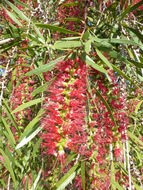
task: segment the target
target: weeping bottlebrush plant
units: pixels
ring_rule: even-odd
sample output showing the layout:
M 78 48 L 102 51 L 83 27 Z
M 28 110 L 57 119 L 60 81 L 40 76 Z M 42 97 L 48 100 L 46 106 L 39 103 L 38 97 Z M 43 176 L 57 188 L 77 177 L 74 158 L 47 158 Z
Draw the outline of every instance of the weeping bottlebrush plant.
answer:
M 70 190 L 74 189 L 83 190 L 99 190 L 120 189 L 139 190 L 143 188 L 142 167 L 143 145 L 142 121 L 143 107 L 143 88 L 142 84 L 143 78 L 142 49 L 142 7 L 143 1 L 109 1 L 67 0 L 57 1 L 51 0 L 47 2 L 43 0 L 12 1 L 4 0 L 0 5 L 2 11 L 0 29 L 0 67 L 3 72 L 0 76 L 1 85 L 0 100 L 1 117 L 0 122 L 0 188 L 7 189 L 16 189 L 58 190 L 65 189 Z

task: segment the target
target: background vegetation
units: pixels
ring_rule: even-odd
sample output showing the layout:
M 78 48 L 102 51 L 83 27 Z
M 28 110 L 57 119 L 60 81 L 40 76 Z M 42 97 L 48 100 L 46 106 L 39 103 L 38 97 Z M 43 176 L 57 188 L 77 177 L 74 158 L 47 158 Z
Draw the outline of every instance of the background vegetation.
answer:
M 55 189 L 60 190 L 64 189 L 71 190 L 99 190 L 118 189 L 141 190 L 143 186 L 143 129 L 143 58 L 142 54 L 143 48 L 142 40 L 143 36 L 143 1 L 106 0 L 102 1 L 74 0 L 48 0 L 1 0 L 0 6 L 0 110 L 0 189 L 24 190 L 28 189 L 47 190 Z

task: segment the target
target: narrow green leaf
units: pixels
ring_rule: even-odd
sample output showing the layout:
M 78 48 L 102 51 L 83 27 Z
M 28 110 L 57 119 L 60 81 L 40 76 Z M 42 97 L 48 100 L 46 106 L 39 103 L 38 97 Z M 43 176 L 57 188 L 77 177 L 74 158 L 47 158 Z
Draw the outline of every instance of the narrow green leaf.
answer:
M 30 19 L 21 11 L 13 4 L 6 0 L 5 1 L 17 14 L 22 20 L 24 20 L 29 23 L 30 21 Z M 45 41 L 45 40 L 38 28 L 37 28 L 33 22 L 30 23 L 33 25 L 34 29 L 38 35 L 40 40 L 44 45 Z
M 134 187 L 135 185 L 136 190 L 142 190 L 142 187 L 141 187 L 134 182 L 133 181 Z
M 54 48 L 57 49 L 64 49 L 75 48 L 83 46 L 82 45 L 80 41 L 56 41 L 54 45 Z
M 4 1 L 18 14 L 21 19 L 26 21 L 29 22 L 29 18 L 25 16 L 23 12 L 18 9 L 15 5 L 10 2 L 6 0 Z
M 85 161 L 82 161 L 81 164 L 81 172 L 82 186 L 83 190 L 85 190 Z
M 91 50 L 91 42 L 93 41 L 89 40 L 85 43 L 85 51 L 88 55 Z
M 80 22 L 82 22 L 82 20 L 76 17 L 68 17 L 70 18 L 66 18 L 63 20 L 67 21 Z
M 112 160 L 111 166 L 111 183 L 113 190 L 116 190 L 116 187 L 114 183 L 112 183 L 112 181 L 115 181 L 115 173 L 114 162 Z
M 66 29 L 58 26 L 48 24 L 36 23 L 36 26 L 42 28 L 51 30 L 57 32 L 59 32 L 67 34 L 72 34 L 75 35 L 73 34 L 77 35 L 78 34 L 79 36 L 79 33 Z
M 97 89 L 95 92 L 96 92 L 97 96 L 99 96 L 101 100 L 104 104 L 109 112 L 110 115 L 113 122 L 114 122 L 115 126 L 117 126 L 116 122 L 113 115 L 112 110 L 109 104 L 108 103 L 100 93 Z
M 15 128 L 18 129 L 15 117 L 14 116 L 12 113 L 12 111 L 9 107 L 5 99 L 3 97 L 3 100 L 4 106 L 3 106 L 6 112 L 8 117 L 12 123 Z
M 124 190 L 124 188 L 122 188 L 119 184 L 119 183 L 112 179 L 111 180 L 111 184 L 114 185 L 115 189 L 122 190 Z
M 56 185 L 57 189 L 55 190 L 61 190 L 65 189 L 65 188 L 74 178 L 76 174 L 76 172 L 75 172 L 79 165 L 79 163 L 78 163 L 74 165 L 62 178 L 58 181 Z
M 5 128 L 6 128 L 7 132 L 8 132 L 10 141 L 14 142 L 13 143 L 13 144 L 17 143 L 15 141 L 15 139 L 12 133 L 10 128 L 7 123 L 5 119 L 2 117 L 1 119 L 3 123 Z
M 135 10 L 143 4 L 143 0 L 141 0 L 141 1 L 132 6 L 131 5 L 126 8 L 128 9 L 124 9 L 126 10 L 122 13 L 120 19 L 119 17 L 119 21 L 123 20 L 124 17 L 130 12 L 134 11 Z
M 101 52 L 100 50 L 96 49 L 97 54 L 106 65 L 111 69 L 113 69 L 112 65 L 108 60 Z
M 24 103 L 19 106 L 14 110 L 11 112 L 14 113 L 21 111 L 26 108 L 30 107 L 36 104 L 40 103 L 45 99 L 43 98 L 37 98 L 39 99 L 35 99 L 28 102 Z
M 13 181 L 16 186 L 16 181 L 15 174 L 14 174 L 12 166 L 10 161 L 8 157 L 2 149 L 0 149 L 0 151 L 2 155 L 4 158 L 4 163 L 3 163 L 6 168 L 10 173 Z
M 47 64 L 40 66 L 40 67 L 33 70 L 27 73 L 26 72 L 26 76 L 30 76 L 34 74 L 38 75 L 42 73 L 53 69 L 58 62 L 62 61 L 65 57 L 66 56 L 61 56 L 63 57 L 58 58 L 55 60 L 54 60 Z
M 66 159 L 66 166 L 71 162 L 74 160 L 75 160 L 76 154 L 72 153 L 74 154 L 69 154 Z
M 31 190 L 35 190 L 36 188 L 42 173 L 42 168 L 41 168 L 36 179 L 35 180 L 33 185 L 32 186 Z
M 60 5 L 62 3 L 64 4 L 61 6 L 66 7 L 72 7 L 70 6 L 74 7 L 72 6 L 78 6 L 79 4 L 79 2 L 75 1 L 76 2 L 71 2 L 65 3 L 67 2 L 64 3 L 62 2 L 64 2 L 64 0 L 60 0 L 60 4 L 59 2 Z
M 59 187 L 58 186 L 56 190 L 65 190 L 65 188 L 70 182 L 71 184 L 71 181 L 75 178 L 76 174 L 76 172 L 74 172 L 62 183 Z
M 91 40 L 97 42 L 96 45 L 98 47 L 102 46 L 100 47 L 105 47 L 112 48 L 112 44 L 115 44 L 113 43 L 118 44 L 131 45 L 141 47 L 139 48 L 143 49 L 143 47 L 142 43 L 139 43 L 132 40 L 130 40 L 126 38 L 122 39 L 124 38 L 118 39 L 117 38 L 107 39 L 106 38 L 104 39 L 97 38 L 95 37 L 90 38 L 93 39 Z
M 103 73 L 107 74 L 107 72 L 103 67 L 98 65 L 87 55 L 86 56 L 85 60 L 86 62 L 86 63 L 95 69 Z
M 143 68 L 143 63 L 142 62 L 138 62 L 131 59 L 128 59 L 129 63 L 133 63 L 137 68 Z
M 125 39 L 121 39 L 113 38 L 109 40 L 110 43 L 114 43 L 127 45 L 140 46 L 142 45 L 139 43 L 137 43 L 131 40 Z
M 141 32 L 137 29 L 132 28 L 127 26 L 128 25 L 123 25 L 124 27 L 128 29 L 132 32 L 142 41 L 143 37 L 142 33 L 139 33 Z
M 22 147 L 31 141 L 42 129 L 42 127 L 38 127 L 33 133 L 28 136 L 23 138 L 20 143 L 18 143 L 17 147 L 16 145 L 16 150 Z
M 31 95 L 34 96 L 38 94 L 47 90 L 48 88 L 52 83 L 55 79 L 55 77 L 53 78 L 48 82 L 47 82 L 43 85 L 38 87 L 38 88 L 33 91 Z
M 32 154 L 33 160 L 37 157 L 37 152 L 39 151 L 42 140 L 42 138 L 38 138 L 40 139 L 36 141 L 38 142 L 34 143 L 33 148 Z
M 41 117 L 44 112 L 42 109 L 42 111 L 40 110 L 36 117 L 33 117 L 35 118 L 31 121 L 29 123 L 24 130 L 24 131 L 20 137 L 20 142 L 21 140 L 22 139 L 29 134 L 30 134 L 34 127 L 39 121 Z
M 107 48 L 112 49 L 112 47 L 111 43 L 108 42 L 110 42 L 109 39 L 105 39 L 107 38 L 103 39 L 99 38 L 94 34 L 92 35 L 94 36 L 90 35 L 89 38 L 92 42 L 94 42 L 95 47 L 100 47 L 98 48 L 103 47 Z
M 49 84 L 50 86 L 49 82 L 45 83 L 44 85 L 40 86 L 36 89 L 33 91 L 31 95 L 34 96 L 48 89 Z
M 129 137 L 134 141 L 132 142 L 138 143 L 142 146 L 143 146 L 143 142 L 137 137 L 132 133 L 129 131 L 127 133 Z
M 15 148 L 15 146 L 8 133 L 5 129 L 3 132 L 4 136 L 5 135 L 9 142 L 12 147 Z
M 32 24 L 34 28 L 34 29 L 39 37 L 40 43 L 41 41 L 44 45 L 45 44 L 45 40 L 39 29 L 35 26 L 36 25 L 32 23 Z
M 137 104 L 137 105 L 135 109 L 135 113 L 137 114 L 139 109 L 140 109 L 141 106 L 143 102 L 143 100 L 141 101 Z
M 113 69 L 120 75 L 124 78 L 126 79 L 136 86 L 136 84 L 134 83 L 130 77 L 129 77 L 117 67 L 116 66 L 112 64 Z
M 22 25 L 18 20 L 13 13 L 9 12 L 6 8 L 3 7 L 7 13 L 10 18 L 19 26 L 23 26 Z
M 4 189 L 5 188 L 6 190 L 7 186 L 7 184 L 6 186 L 4 179 L 0 179 L 0 181 Z
M 26 8 L 30 8 L 31 7 L 27 7 L 29 6 L 25 4 L 18 0 L 15 0 L 13 1 L 20 5 Z
M 89 83 L 90 82 L 87 82 L 88 86 L 88 91 L 90 94 L 93 102 L 98 114 L 99 114 L 99 111 L 96 104 L 94 96 L 92 92 L 91 87 Z
M 11 152 L 10 148 L 6 147 L 5 149 L 5 153 L 11 162 L 12 162 L 13 166 L 15 165 L 15 158 L 13 156 L 13 152 Z
M 116 174 L 115 169 L 114 163 L 112 160 L 111 167 L 111 185 L 113 189 L 114 190 L 119 189 L 117 190 L 122 190 L 125 188 L 122 188 L 116 180 L 115 177 L 115 172 Z

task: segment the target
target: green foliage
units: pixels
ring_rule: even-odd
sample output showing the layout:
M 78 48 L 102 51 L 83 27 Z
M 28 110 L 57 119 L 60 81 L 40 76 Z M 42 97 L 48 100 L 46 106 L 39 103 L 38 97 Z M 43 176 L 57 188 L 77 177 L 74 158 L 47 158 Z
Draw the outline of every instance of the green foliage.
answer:
M 108 86 L 112 89 L 111 79 L 109 75 L 109 70 L 113 71 L 119 81 L 124 80 L 126 84 L 127 104 L 130 104 L 136 100 L 134 111 L 127 110 L 127 114 L 129 118 L 129 125 L 127 129 L 127 137 L 129 148 L 130 161 L 135 165 L 132 166 L 132 184 L 138 190 L 140 190 L 143 182 L 138 179 L 141 177 L 143 152 L 143 144 L 142 140 L 143 134 L 142 128 L 143 102 L 142 91 L 143 73 L 143 67 L 142 20 L 139 8 L 143 3 L 142 0 L 134 5 L 119 5 L 119 1 L 113 1 L 112 6 L 107 6 L 108 1 L 105 1 L 105 10 L 101 10 L 98 1 L 91 1 L 92 5 L 82 3 L 86 11 L 85 18 L 68 17 L 62 20 L 62 24 L 57 20 L 58 8 L 60 6 L 70 10 L 71 7 L 79 6 L 78 1 L 66 3 L 63 1 L 44 1 L 40 0 L 41 4 L 36 10 L 35 6 L 38 1 L 32 1 L 31 5 L 17 0 L 11 1 L 5 0 L 0 3 L 0 9 L 1 13 L 0 18 L 0 67 L 7 72 L 5 77 L 2 76 L 0 71 L 0 98 L 2 102 L 0 106 L 0 188 L 9 189 L 10 185 L 14 190 L 21 189 L 42 190 L 46 189 L 51 190 L 56 190 L 73 189 L 73 185 L 79 175 L 80 176 L 83 190 L 89 189 L 91 184 L 86 179 L 86 177 L 92 181 L 89 176 L 89 164 L 93 162 L 97 168 L 96 159 L 97 154 L 95 150 L 90 161 L 71 151 L 66 159 L 66 172 L 62 171 L 59 158 L 52 157 L 48 158 L 42 153 L 42 141 L 40 136 L 44 130 L 39 119 L 44 118 L 43 103 L 47 93 L 47 89 L 52 86 L 53 81 L 57 81 L 55 68 L 57 67 L 58 63 L 70 59 L 74 60 L 77 56 L 81 58 L 89 69 L 93 68 L 107 78 Z M 93 103 L 92 107 L 87 101 L 87 112 L 94 107 L 98 114 L 99 112 L 95 100 L 95 96 L 99 98 L 109 113 L 111 119 L 115 126 L 114 131 L 118 130 L 118 124 L 114 115 L 115 114 L 109 100 L 106 99 L 94 85 L 95 95 L 92 92 L 93 88 L 87 76 L 87 90 L 88 98 L 91 96 Z M 111 165 L 109 170 L 111 179 L 110 188 L 122 190 L 122 180 L 116 181 L 116 173 L 121 170 L 121 178 L 126 178 L 129 172 L 122 162 L 114 157 L 112 162 L 109 157 L 107 159 Z M 23 101 L 15 108 L 13 106 L 12 98 L 15 88 L 24 83 L 26 77 L 27 81 L 26 94 L 30 92 L 29 85 L 34 81 L 33 89 L 29 96 L 31 99 Z M 70 29 L 66 25 L 69 21 L 71 23 L 76 22 L 77 29 Z M 44 78 L 44 74 L 50 71 L 53 73 L 49 82 Z M 20 75 L 18 75 L 19 63 L 19 58 L 25 61 L 25 65 L 21 66 Z M 92 139 L 88 138 L 88 149 L 92 148 L 90 143 L 94 143 Z M 96 178 L 100 177 L 96 167 L 93 172 Z M 90 134 L 94 135 L 94 130 L 88 126 L 86 130 L 90 130 Z M 120 142 L 119 145 L 122 150 L 124 142 Z M 30 113 L 24 117 L 23 115 L 30 109 Z M 45 171 L 47 177 L 42 177 Z M 81 25 L 81 31 L 77 30 Z M 30 114 L 31 119 L 27 119 Z M 63 149 L 62 146 L 56 145 Z M 29 70 L 25 71 L 27 67 Z M 22 91 L 24 87 L 20 89 Z

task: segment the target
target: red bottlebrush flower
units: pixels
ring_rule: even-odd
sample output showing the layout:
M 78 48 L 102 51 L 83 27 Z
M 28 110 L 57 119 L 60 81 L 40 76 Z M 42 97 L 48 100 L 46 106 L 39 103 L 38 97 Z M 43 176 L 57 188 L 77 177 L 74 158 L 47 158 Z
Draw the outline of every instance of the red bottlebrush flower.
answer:
M 25 102 L 32 100 L 31 94 L 34 88 L 34 83 L 29 82 L 34 80 L 31 79 L 31 77 L 25 76 L 22 74 L 26 74 L 32 68 L 25 66 L 26 62 L 26 61 L 23 60 L 22 57 L 19 57 L 17 61 L 16 70 L 16 77 L 14 81 L 12 81 L 13 83 L 13 89 L 11 99 L 11 106 L 12 110 L 16 109 L 18 106 Z M 27 123 L 32 119 L 32 112 L 31 108 L 27 108 L 26 110 L 19 112 L 15 113 L 15 116 L 19 125 L 22 126 L 23 126 Z M 12 128 L 13 132 L 15 135 L 16 141 L 17 139 L 16 130 L 13 129 L 13 126 Z M 21 79 L 22 83 L 19 84 L 19 77 L 21 77 Z
M 76 189 L 77 188 L 79 190 L 83 190 L 82 185 L 82 181 L 81 176 L 76 176 L 74 183 Z
M 26 38 L 21 44 L 22 48 L 27 48 L 28 44 L 28 40 Z
M 70 6 L 66 6 L 66 4 L 71 3 L 75 2 L 73 1 L 75 0 L 67 0 L 67 1 L 62 3 L 59 7 L 58 12 L 58 19 L 60 23 L 61 24 L 63 25 L 64 24 L 67 29 L 75 31 L 76 29 L 76 31 L 80 31 L 81 32 L 83 30 L 84 26 L 81 22 L 80 25 L 78 22 L 74 21 L 68 21 L 67 18 L 74 17 L 79 17 L 83 18 L 84 16 L 84 5 L 81 0 L 78 1 L 77 4 L 77 5 Z M 56 35 L 57 37 L 57 34 Z
M 120 147 L 119 149 L 116 145 L 114 152 L 114 156 L 117 158 L 119 158 L 121 154 L 121 152 Z
M 12 24 L 15 24 L 13 20 L 9 17 L 5 9 L 2 9 L 2 15 L 4 19 L 5 19 Z
M 31 173 L 26 176 L 27 175 L 25 175 L 22 180 L 22 183 L 24 187 L 24 190 L 25 190 L 27 181 L 27 177 L 28 179 L 28 187 L 31 187 L 32 185 L 32 174 Z
M 48 155 L 50 154 L 58 155 L 60 147 L 67 148 L 70 150 L 84 154 L 86 151 L 86 142 L 85 121 L 86 109 L 85 111 L 86 99 L 86 65 L 79 59 L 74 61 L 70 60 L 60 62 L 57 67 L 57 72 L 56 79 L 48 89 L 47 92 L 47 98 L 45 99 L 44 108 L 46 112 L 45 118 L 41 119 L 41 124 L 44 128 L 45 133 L 41 136 L 43 139 L 43 146 L 47 149 L 46 151 Z M 51 142 L 53 145 L 52 147 L 53 151 L 49 147 Z M 45 74 L 43 75 L 47 76 L 50 74 Z M 55 133 L 56 135 L 52 134 Z
M 140 0 L 133 0 L 133 5 L 137 4 L 138 3 L 142 1 Z M 143 9 L 143 5 L 139 6 L 138 10 L 142 11 Z M 136 11 L 133 12 L 136 14 Z

